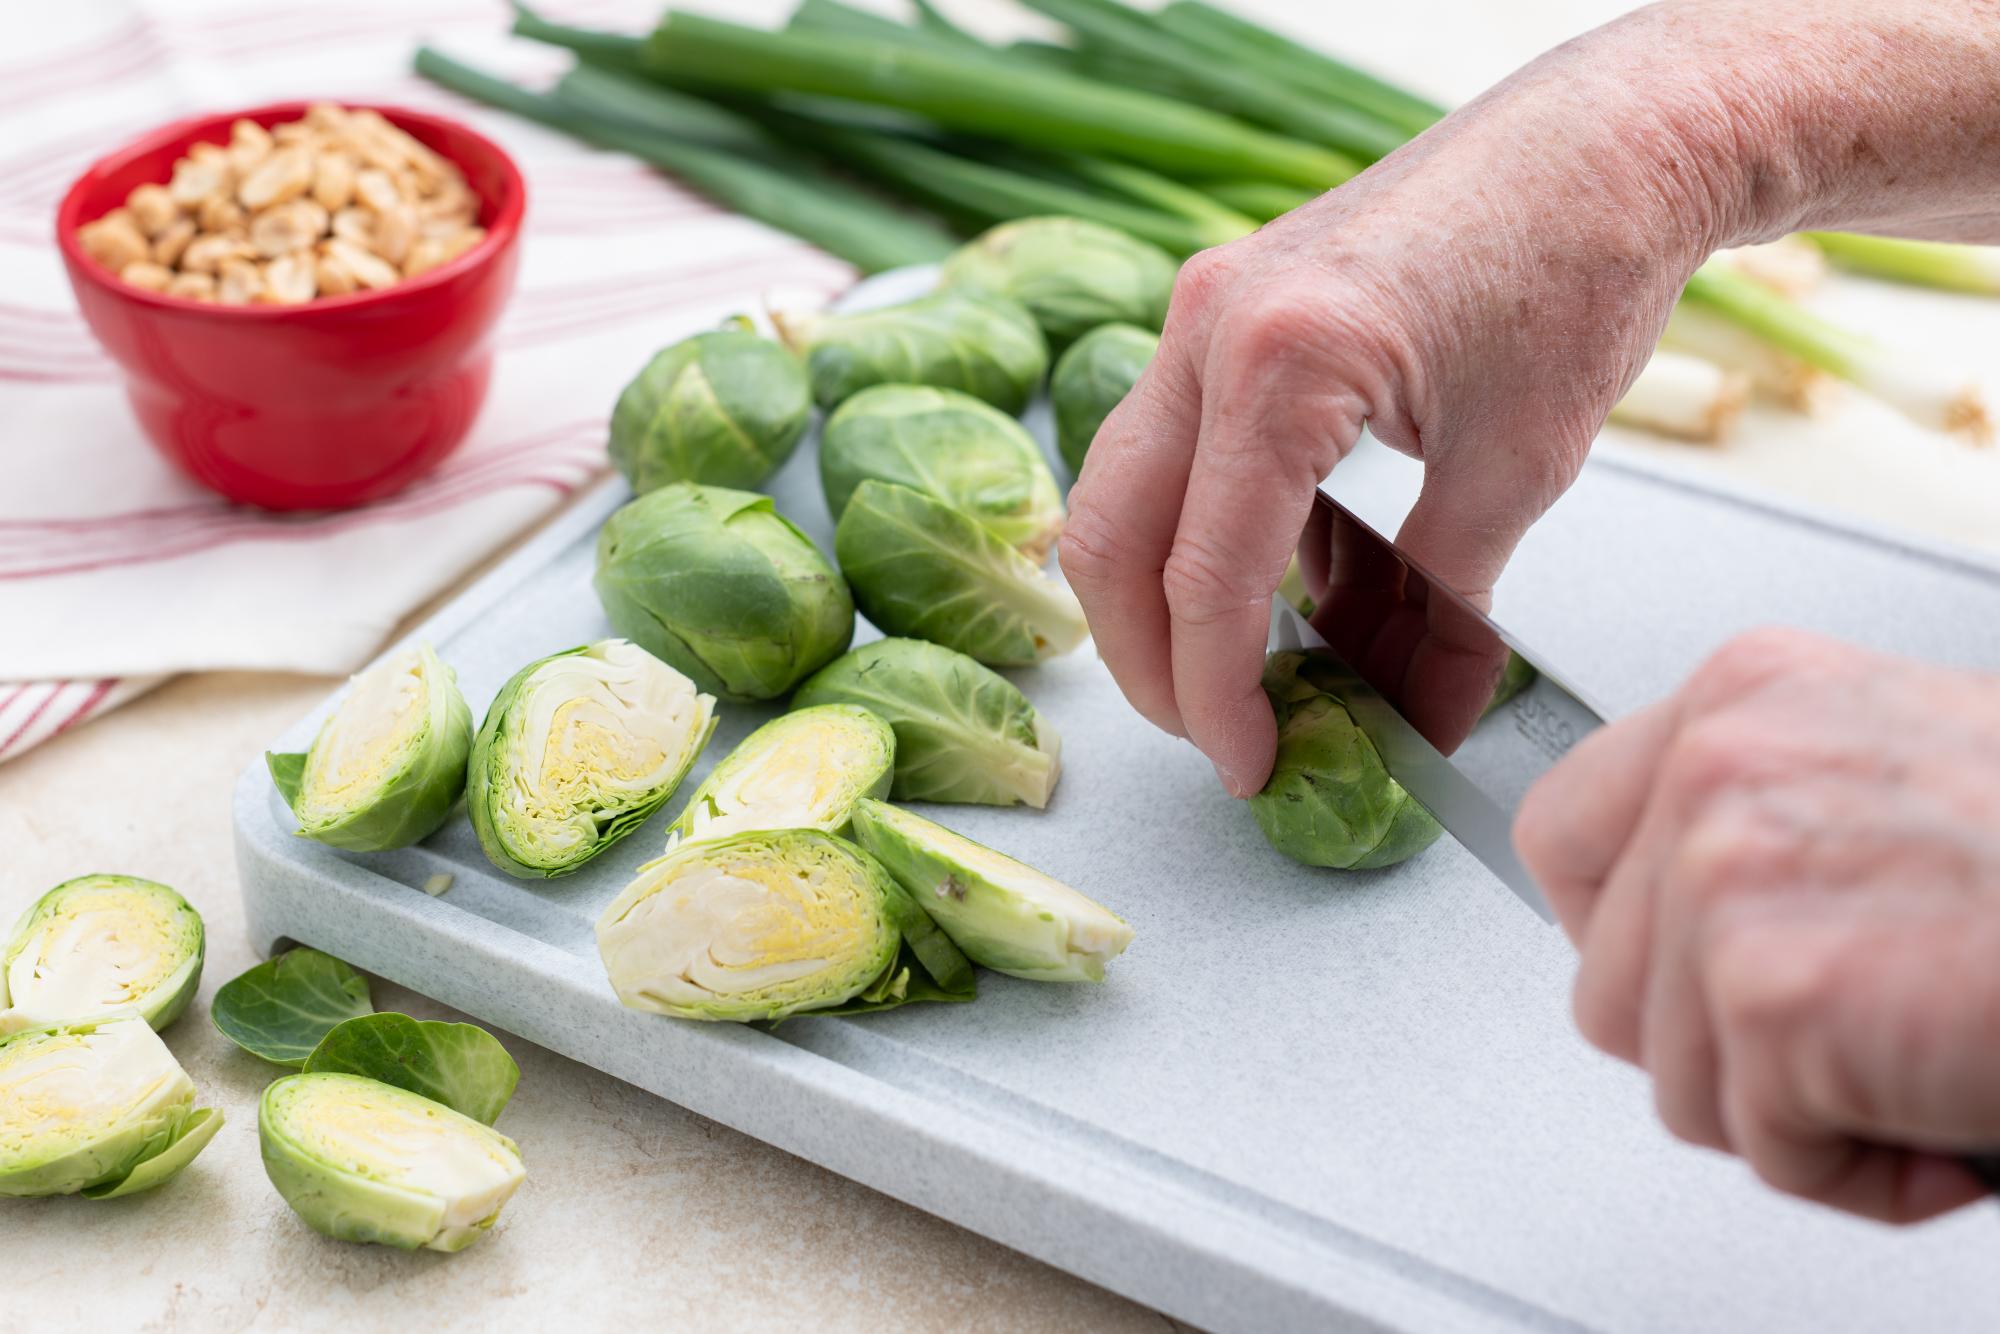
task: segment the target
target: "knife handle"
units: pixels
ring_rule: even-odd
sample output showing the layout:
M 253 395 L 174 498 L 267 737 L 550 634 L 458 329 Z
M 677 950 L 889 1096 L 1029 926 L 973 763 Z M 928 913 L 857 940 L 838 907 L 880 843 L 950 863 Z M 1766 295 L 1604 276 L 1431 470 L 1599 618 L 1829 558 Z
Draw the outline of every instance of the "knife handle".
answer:
M 1961 1161 L 1983 1182 L 1992 1194 L 2000 1197 L 2000 1152 L 1966 1155 Z

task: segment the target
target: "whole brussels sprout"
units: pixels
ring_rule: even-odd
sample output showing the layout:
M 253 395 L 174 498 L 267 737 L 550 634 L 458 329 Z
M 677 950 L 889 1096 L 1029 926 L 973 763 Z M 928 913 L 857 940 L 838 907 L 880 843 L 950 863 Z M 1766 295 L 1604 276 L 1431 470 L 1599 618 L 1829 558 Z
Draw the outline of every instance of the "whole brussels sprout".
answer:
M 856 394 L 831 415 L 823 429 L 819 450 L 820 473 L 829 508 L 837 520 L 859 483 L 870 479 L 909 486 L 968 514 L 998 538 L 1038 561 L 1045 558 L 1061 530 L 1064 514 L 1062 496 L 1038 445 L 1019 422 L 976 398 L 955 390 L 905 385 L 879 385 Z
M 669 851 L 684 840 L 708 839 L 757 830 L 806 827 L 834 833 L 847 827 L 853 803 L 861 797 L 888 793 L 897 742 L 888 724 L 867 710 L 848 704 L 829 704 L 792 711 L 758 727 L 712 769 L 668 831 Z
M 1443 831 L 1433 817 L 1390 776 L 1374 743 L 1356 722 L 1342 699 L 1353 678 L 1343 667 L 1324 658 L 1293 651 L 1271 654 L 1262 681 L 1277 716 L 1278 738 L 1276 765 L 1266 786 L 1248 800 L 1253 815 L 1271 846 L 1300 863 L 1342 869 L 1369 869 L 1397 864 L 1430 846 Z
M 599 535 L 594 586 L 614 629 L 690 677 L 700 689 L 734 701 L 774 699 L 845 650 L 852 638 L 854 609 L 846 583 L 810 541 L 762 495 L 680 482 L 643 495 L 612 514 Z
M 134 877 L 98 874 L 67 881 L 42 896 L 20 919 L 0 954 L 0 1034 L 57 1024 L 80 1022 L 116 1011 L 132 1011 L 155 1029 L 163 1029 L 183 1012 L 198 986 L 206 950 L 202 917 L 177 893 L 166 885 Z
M 451 671 L 426 644 L 397 651 L 355 677 L 345 698 L 321 726 L 308 753 L 266 754 L 273 781 L 298 821 L 298 835 L 350 851 L 380 851 L 410 846 L 443 825 L 462 793 L 473 730 L 470 711 Z
M 1034 217 L 1014 220 L 995 226 L 954 253 L 944 264 L 941 279 L 943 286 L 976 288 L 1009 297 L 1026 307 L 1057 352 L 1100 324 L 1120 322 L 1157 330 L 1163 324 L 1179 264 L 1168 252 L 1147 241 L 1103 224 L 1072 217 Z
M 787 460 L 810 422 L 811 388 L 802 362 L 785 347 L 744 328 L 727 328 L 693 335 L 660 351 L 622 391 L 611 418 L 609 454 L 635 492 L 643 493 L 671 483 L 685 481 L 740 488 L 756 488 Z
M 960 652 L 921 640 L 888 637 L 856 648 L 807 679 L 793 697 L 793 709 L 836 703 L 861 706 L 888 723 L 895 733 L 895 773 L 890 795 L 897 800 L 1046 807 L 1060 771 L 1060 737 L 1014 684 Z
M 1012 415 L 1022 411 L 1048 369 L 1049 347 L 1030 313 L 1014 300 L 977 289 L 947 289 L 894 306 L 860 312 L 784 318 L 779 323 L 788 344 L 803 352 L 817 403 L 829 411 L 866 387 L 885 383 L 917 384 L 962 390 Z
M 1131 390 L 1156 352 L 1159 336 L 1128 324 L 1106 324 L 1084 335 L 1060 357 L 1051 378 L 1050 394 L 1055 416 L 1058 450 L 1073 474 L 1080 471 L 1089 446 L 1106 418 Z
M 1072 593 L 962 512 L 907 487 L 870 480 L 856 488 L 836 527 L 835 551 L 864 615 L 886 634 L 927 639 L 994 666 L 1027 666 L 1077 647 L 1088 633 L 1082 610 Z

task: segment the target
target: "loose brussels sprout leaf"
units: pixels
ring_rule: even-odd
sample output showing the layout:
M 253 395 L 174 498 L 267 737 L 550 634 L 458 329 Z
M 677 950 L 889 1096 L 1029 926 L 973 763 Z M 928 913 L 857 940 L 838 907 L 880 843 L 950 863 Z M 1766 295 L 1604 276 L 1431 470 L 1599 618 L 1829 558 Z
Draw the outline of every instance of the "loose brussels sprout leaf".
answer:
M 896 965 L 900 946 L 898 890 L 878 864 L 850 844 L 815 830 L 787 828 L 689 843 L 644 867 L 599 918 L 596 936 L 610 983 L 624 1006 L 689 1019 L 734 1021 L 775 1020 L 797 1012 L 827 1009 L 869 992 L 878 1003 L 897 1000 Z
M 905 385 L 880 385 L 857 393 L 832 414 L 823 429 L 818 458 L 829 511 L 838 518 L 858 484 L 869 479 L 909 486 L 967 514 L 1002 541 L 1038 561 L 1045 558 L 1064 524 L 1062 496 L 1036 442 L 1015 419 L 960 391 Z
M 1102 981 L 1105 963 L 1123 951 L 1134 935 L 1127 923 L 1076 890 L 1035 869 L 917 815 L 877 801 L 864 800 L 854 810 L 854 835 L 973 962 L 1025 979 L 1043 981 Z
M 890 638 L 859 646 L 809 678 L 793 697 L 794 709 L 840 702 L 860 706 L 887 722 L 895 733 L 895 774 L 890 796 L 898 800 L 1045 807 L 1060 772 L 1060 737 L 1015 685 L 963 654 L 922 640 Z
M 677 483 L 652 492 L 614 512 L 600 533 L 594 586 L 614 629 L 690 677 L 700 689 L 731 701 L 781 697 L 804 677 L 846 649 L 853 633 L 853 605 L 845 582 L 809 540 L 759 494 Z
M 173 1055 L 145 1021 L 135 1015 L 117 1015 L 85 1022 L 26 1030 L 0 1039 L 0 1196 L 44 1196 L 88 1192 L 96 1197 L 132 1193 L 161 1184 L 190 1161 L 214 1131 L 193 1124 L 195 1089 Z
M 0 1034 L 93 1018 L 115 1011 L 134 1011 L 155 1029 L 163 1029 L 183 1012 L 198 986 L 204 959 L 205 935 L 201 917 L 180 895 L 165 885 L 134 877 L 98 874 L 71 880 L 49 891 L 22 915 L 0 954 Z
M 215 1136 L 224 1123 L 223 1112 L 214 1108 L 197 1108 L 191 1114 L 175 1138 L 157 1154 L 141 1162 L 122 1180 L 84 1188 L 80 1193 L 89 1199 L 111 1199 L 141 1193 L 165 1184 L 192 1162 Z
M 807 427 L 812 406 L 811 389 L 803 364 L 788 348 L 743 329 L 729 328 L 695 335 L 661 350 L 621 393 L 611 419 L 609 455 L 636 492 L 643 493 L 671 483 L 684 481 L 754 489 L 787 460 Z
M 487 1125 L 493 1124 L 512 1096 L 519 1079 L 518 1065 L 494 1036 L 473 1024 L 417 1020 L 405 1014 L 376 1013 L 345 1021 L 327 1033 L 305 1062 L 304 1073 L 349 1073 L 373 1079 L 422 1095 Z
M 857 487 L 836 527 L 835 551 L 861 611 L 886 634 L 927 639 L 994 666 L 1026 666 L 1076 648 L 1088 634 L 1082 610 L 1070 591 L 959 511 L 907 487 L 867 480 Z
M 954 253 L 944 264 L 940 282 L 947 287 L 972 287 L 1010 297 L 1026 307 L 1057 351 L 1101 325 L 1118 321 L 1156 330 L 1163 324 L 1179 264 L 1164 249 L 1112 227 L 1072 217 L 1022 218 L 995 226 Z
M 1107 324 L 1086 334 L 1061 355 L 1051 376 L 1050 395 L 1055 417 L 1058 450 L 1073 474 L 1080 472 L 1089 446 L 1111 411 L 1126 397 L 1156 353 L 1159 335 L 1127 324 Z
M 1443 831 L 1433 818 L 1390 776 L 1374 744 L 1350 714 L 1340 694 L 1353 680 L 1339 665 L 1298 652 L 1278 652 L 1268 658 L 1263 683 L 1278 719 L 1277 763 L 1264 789 L 1248 800 L 1253 816 L 1273 848 L 1305 864 L 1342 869 L 1365 869 L 1393 865 L 1429 847 Z
M 349 851 L 380 851 L 404 847 L 425 838 L 443 824 L 464 790 L 467 757 L 472 737 L 471 714 L 452 672 L 427 645 L 397 651 L 355 678 L 347 695 L 321 727 L 308 753 L 266 755 L 275 784 L 298 820 L 299 835 Z
M 866 387 L 881 384 L 914 384 L 962 390 L 1012 415 L 1021 412 L 1048 369 L 1049 348 L 1032 315 L 1015 300 L 975 289 L 948 289 L 894 306 L 850 314 L 779 320 L 787 342 L 804 353 L 816 402 L 829 411 Z
M 297 947 L 250 969 L 219 988 L 211 1005 L 211 1019 L 217 1030 L 246 1051 L 274 1063 L 299 1069 L 326 1035 L 344 1021 L 373 1012 L 367 980 L 343 961 L 307 947 Z
M 853 804 L 859 797 L 887 795 L 894 765 L 895 737 L 887 723 L 862 708 L 842 703 L 790 712 L 759 727 L 713 768 L 668 832 L 669 851 L 683 841 L 717 838 L 750 831 L 805 828 L 834 832 L 846 827 Z
M 519 1150 L 510 1138 L 429 1098 L 371 1079 L 344 1073 L 305 1073 L 284 1077 L 267 1086 L 259 1102 L 259 1139 L 267 1175 L 287 1203 L 313 1230 L 340 1240 L 456 1253 L 482 1237 L 526 1176 Z
M 467 805 L 480 845 L 495 866 L 511 875 L 552 877 L 572 872 L 634 831 L 670 798 L 714 731 L 714 701 L 679 672 L 628 641 L 614 639 L 544 658 L 522 669 L 500 689 L 474 742 Z

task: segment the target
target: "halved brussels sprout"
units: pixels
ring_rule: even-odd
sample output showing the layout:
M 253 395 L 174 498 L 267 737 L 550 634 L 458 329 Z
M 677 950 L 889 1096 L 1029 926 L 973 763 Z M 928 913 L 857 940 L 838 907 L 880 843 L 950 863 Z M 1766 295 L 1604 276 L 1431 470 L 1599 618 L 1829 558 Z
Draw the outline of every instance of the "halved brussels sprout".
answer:
M 853 834 L 973 962 L 1023 979 L 1042 981 L 1102 981 L 1105 963 L 1125 950 L 1134 933 L 1124 921 L 1078 891 L 1037 870 L 922 817 L 873 799 L 856 803 Z
M 1354 679 L 1336 663 L 1293 650 L 1269 656 L 1262 683 L 1277 716 L 1278 738 L 1276 765 L 1265 787 L 1248 800 L 1253 815 L 1271 846 L 1293 859 L 1311 865 L 1341 869 L 1365 869 L 1394 865 L 1429 847 L 1443 832 L 1433 817 L 1390 776 L 1374 744 L 1346 708 L 1342 692 Z
M 677 483 L 648 493 L 612 514 L 600 534 L 594 586 L 612 625 L 621 634 L 688 675 L 702 689 L 728 700 L 774 699 L 847 648 L 853 632 L 853 605 L 845 582 L 813 544 L 761 494 Z
M 745 489 L 758 486 L 788 459 L 808 425 L 812 408 L 811 389 L 803 364 L 789 349 L 740 326 L 697 334 L 661 350 L 622 392 L 612 415 L 609 446 L 611 459 L 639 494 L 680 480 Z
M 1032 315 L 1015 300 L 970 288 L 939 291 L 902 304 L 863 312 L 779 318 L 779 325 L 787 343 L 804 354 L 816 402 L 829 411 L 863 389 L 876 384 L 914 384 L 962 390 L 1012 415 L 1021 412 L 1048 369 L 1049 348 Z
M 855 490 L 836 527 L 835 550 L 859 608 L 885 634 L 928 639 L 993 666 L 1027 666 L 1077 647 L 1089 633 L 1081 608 L 1070 591 L 962 512 L 907 487 L 866 480 Z
M 797 828 L 837 831 L 846 826 L 853 803 L 860 797 L 888 794 L 897 742 L 889 725 L 865 709 L 846 704 L 832 704 L 786 713 L 756 729 L 712 769 L 668 832 L 669 851 L 683 841 L 717 838 L 748 831 Z
M 350 851 L 378 851 L 406 847 L 440 828 L 463 792 L 472 731 L 471 714 L 451 671 L 426 644 L 400 650 L 355 677 L 347 695 L 323 723 L 308 753 L 266 754 L 275 784 L 299 821 L 299 835 Z
M 793 696 L 794 709 L 841 702 L 862 707 L 889 723 L 895 734 L 895 776 L 890 796 L 900 800 L 1045 807 L 1060 772 L 1060 737 L 1014 684 L 960 652 L 924 641 L 890 637 L 858 647 L 809 678 Z
M 1009 297 L 1026 307 L 1057 352 L 1099 325 L 1118 321 L 1157 330 L 1163 324 L 1179 264 L 1162 248 L 1112 227 L 1073 217 L 1035 217 L 1013 220 L 994 227 L 955 252 L 944 264 L 940 282 L 948 287 L 972 287 Z
M 1107 417 L 1132 389 L 1157 351 L 1158 334 L 1126 324 L 1106 324 L 1084 335 L 1059 358 L 1051 377 L 1050 394 L 1055 416 L 1058 451 L 1073 473 L 1080 472 L 1090 444 Z
M 340 1240 L 456 1253 L 483 1237 L 526 1175 L 519 1151 L 512 1139 L 429 1098 L 364 1077 L 340 1073 L 307 1073 L 284 1077 L 267 1086 L 259 1101 L 259 1138 L 266 1174 L 286 1202 L 315 1231 Z
M 221 1125 L 220 1111 L 194 1108 L 195 1088 L 170 1051 L 141 1017 L 119 1014 L 86 1022 L 31 1029 L 0 1039 L 0 1196 L 43 1196 L 82 1193 L 92 1198 L 118 1197 L 159 1186 L 192 1161 Z
M 163 1029 L 182 1013 L 198 987 L 204 959 L 205 935 L 201 916 L 169 886 L 134 877 L 99 874 L 67 881 L 42 896 L 18 921 L 0 956 L 0 1034 L 91 1019 L 118 1011 L 132 1011 L 155 1029 Z
M 467 803 L 480 844 L 496 867 L 514 876 L 556 876 L 572 872 L 632 832 L 670 798 L 714 730 L 714 701 L 680 673 L 626 640 L 612 639 L 544 658 L 522 669 L 502 687 L 489 710 L 473 747 Z
M 1015 419 L 960 391 L 908 385 L 879 385 L 856 394 L 831 415 L 823 430 L 819 450 L 820 473 L 829 508 L 838 519 L 858 484 L 869 479 L 909 486 L 969 515 L 1000 540 L 1039 561 L 1046 557 L 1061 529 L 1065 512 L 1060 492 L 1037 443 Z

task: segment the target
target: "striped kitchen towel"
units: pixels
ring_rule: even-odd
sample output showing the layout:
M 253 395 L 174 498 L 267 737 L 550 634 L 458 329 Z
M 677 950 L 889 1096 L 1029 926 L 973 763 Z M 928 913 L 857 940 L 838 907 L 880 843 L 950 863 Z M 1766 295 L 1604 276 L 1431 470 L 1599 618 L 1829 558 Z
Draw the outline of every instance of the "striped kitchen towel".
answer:
M 551 75 L 565 63 L 559 53 L 506 37 L 507 8 L 496 0 L 397 0 L 328 6 L 272 5 L 245 0 L 74 0 L 15 13 L 0 61 L 0 636 L 0 762 L 103 713 L 176 673 L 228 667 L 342 673 L 357 669 L 404 617 L 603 472 L 605 422 L 620 387 L 659 346 L 747 307 L 771 286 L 835 292 L 853 278 L 848 266 L 765 227 L 724 213 L 648 168 L 466 102 L 409 73 L 413 48 L 423 39 L 524 79 Z M 156 456 L 133 424 L 113 369 L 77 316 L 51 235 L 58 197 L 89 161 L 152 126 L 191 113 L 293 98 L 401 104 L 461 118 L 501 143 L 519 161 L 531 190 L 520 283 L 500 329 L 493 391 L 471 437 L 439 470 L 399 495 L 359 511 L 278 516 L 231 505 L 195 487 Z M 657 0 L 552 0 L 551 11 L 574 22 L 642 30 L 657 13 Z

